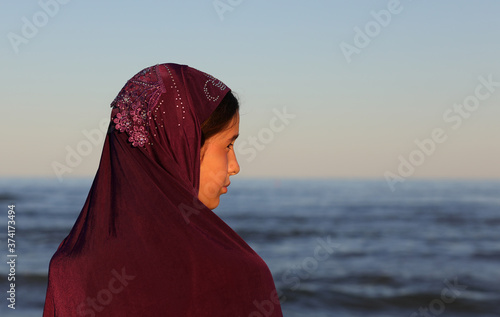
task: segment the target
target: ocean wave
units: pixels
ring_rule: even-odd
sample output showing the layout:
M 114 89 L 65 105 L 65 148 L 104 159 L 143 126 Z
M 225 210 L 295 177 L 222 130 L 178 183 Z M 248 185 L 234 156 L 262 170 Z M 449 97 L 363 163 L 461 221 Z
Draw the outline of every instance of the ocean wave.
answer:
M 12 203 L 16 202 L 19 198 L 19 196 L 11 193 L 0 193 L 0 201 L 5 202 Z
M 418 312 L 420 308 L 429 308 L 430 305 L 435 305 L 434 309 L 442 305 L 448 313 L 470 313 L 477 317 L 477 313 L 498 313 L 499 303 L 496 298 L 482 299 L 474 299 L 463 296 L 458 296 L 450 303 L 444 303 L 441 299 L 441 293 L 423 292 L 419 292 L 403 294 L 369 296 L 357 293 L 342 291 L 314 291 L 303 289 L 287 290 L 282 291 L 283 305 L 287 306 L 314 307 L 318 304 L 326 310 L 335 311 L 347 310 L 352 311 L 364 311 L 372 313 L 382 313 L 396 310 L 403 313 L 407 316 L 414 312 Z

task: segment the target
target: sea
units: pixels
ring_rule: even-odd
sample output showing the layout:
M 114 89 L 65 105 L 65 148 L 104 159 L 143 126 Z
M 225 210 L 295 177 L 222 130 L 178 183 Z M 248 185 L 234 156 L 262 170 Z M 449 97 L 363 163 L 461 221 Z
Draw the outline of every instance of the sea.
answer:
M 481 317 L 500 316 L 500 180 L 410 180 L 397 184 L 393 192 L 384 180 L 335 179 L 247 179 L 235 177 L 230 188 L 215 212 L 248 242 L 267 263 L 272 272 L 286 317 L 374 317 L 459 316 Z M 49 261 L 59 244 L 69 232 L 82 207 L 91 185 L 92 178 L 56 179 L 30 178 L 0 179 L 0 291 L 0 317 L 42 316 Z M 10 288 L 8 277 L 12 253 L 16 255 L 15 309 L 9 308 Z M 15 249 L 8 253 L 8 210 L 15 210 Z

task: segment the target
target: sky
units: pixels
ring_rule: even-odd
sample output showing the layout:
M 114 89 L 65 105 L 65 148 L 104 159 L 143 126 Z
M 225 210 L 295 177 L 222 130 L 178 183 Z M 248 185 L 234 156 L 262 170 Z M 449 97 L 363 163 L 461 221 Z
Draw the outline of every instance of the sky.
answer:
M 0 167 L 0 177 L 40 176 L 57 177 L 94 176 L 99 163 L 104 134 L 99 128 L 109 120 L 110 104 L 128 79 L 145 67 L 166 62 L 186 64 L 215 76 L 236 92 L 241 103 L 240 136 L 235 145 L 241 168 L 240 176 L 247 177 L 296 178 L 366 178 L 383 179 L 393 185 L 408 179 L 433 178 L 500 179 L 500 61 L 500 44 L 498 40 L 500 1 L 427 1 L 419 0 L 383 1 L 199 0 L 165 1 L 26 0 L 2 2 L 0 13 L 0 86 L 2 163 Z

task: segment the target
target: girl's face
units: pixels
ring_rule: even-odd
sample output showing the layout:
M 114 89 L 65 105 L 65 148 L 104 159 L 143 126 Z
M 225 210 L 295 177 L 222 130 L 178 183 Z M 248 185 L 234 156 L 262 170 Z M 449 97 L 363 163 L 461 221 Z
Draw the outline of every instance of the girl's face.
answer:
M 229 177 L 237 174 L 240 170 L 234 151 L 234 143 L 239 134 L 239 113 L 237 113 L 229 124 L 229 128 L 218 133 L 207 139 L 201 149 L 200 180 L 200 185 L 198 197 L 201 202 L 210 209 L 215 209 L 219 204 L 221 194 L 225 194 L 230 183 Z

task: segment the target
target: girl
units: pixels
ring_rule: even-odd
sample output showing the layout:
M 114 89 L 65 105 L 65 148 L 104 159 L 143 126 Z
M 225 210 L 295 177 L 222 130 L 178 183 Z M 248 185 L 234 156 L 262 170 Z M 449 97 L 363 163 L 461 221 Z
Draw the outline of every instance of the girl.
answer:
M 227 192 L 231 176 L 239 173 L 239 166 L 234 153 L 233 144 L 239 133 L 238 103 L 228 87 L 214 77 L 185 65 L 163 64 L 147 68 L 130 79 L 113 102 L 110 126 L 105 142 L 98 170 L 83 208 L 72 230 L 60 245 L 50 263 L 48 288 L 43 316 L 227 316 L 233 317 L 282 316 L 279 300 L 270 271 L 262 259 L 230 228 L 210 210 L 217 207 L 221 195 Z

